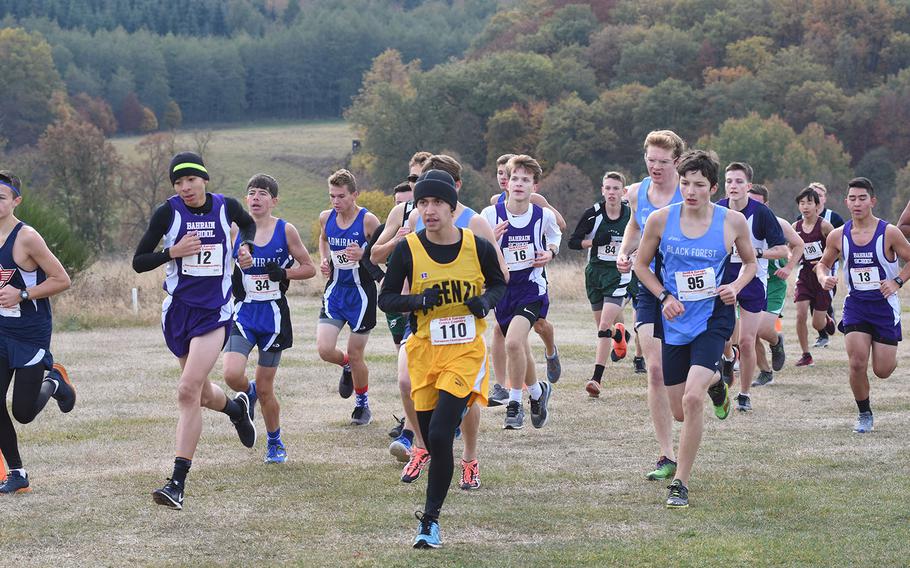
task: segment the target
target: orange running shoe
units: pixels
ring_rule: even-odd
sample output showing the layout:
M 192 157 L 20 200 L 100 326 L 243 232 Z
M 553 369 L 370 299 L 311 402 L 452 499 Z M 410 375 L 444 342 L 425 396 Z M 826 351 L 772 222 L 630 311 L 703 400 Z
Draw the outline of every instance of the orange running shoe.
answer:
M 624 358 L 627 353 L 627 347 L 626 331 L 622 323 L 616 323 L 613 333 L 613 349 L 611 353 L 611 360 L 616 362 Z
M 402 473 L 401 481 L 405 483 L 410 483 L 418 479 L 421 473 L 430 460 L 430 454 L 426 449 L 412 446 L 410 453 L 410 458 L 408 462 L 405 466 Z
M 75 405 L 76 401 L 76 391 L 74 385 L 70 379 L 64 366 L 59 363 L 54 363 L 51 370 L 48 374 L 48 378 L 58 380 L 58 386 L 55 392 L 52 396 L 57 402 L 60 409 L 63 413 L 67 413 L 71 411 Z
M 475 490 L 480 488 L 479 467 L 477 459 L 467 462 L 462 459 L 461 462 L 462 470 L 462 474 L 460 486 L 461 490 Z

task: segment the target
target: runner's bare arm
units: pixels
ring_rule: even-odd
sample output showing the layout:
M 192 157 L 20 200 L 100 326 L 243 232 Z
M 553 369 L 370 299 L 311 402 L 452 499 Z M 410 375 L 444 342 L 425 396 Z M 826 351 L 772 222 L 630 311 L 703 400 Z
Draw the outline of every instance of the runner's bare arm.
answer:
M 302 280 L 314 277 L 316 273 L 316 269 L 308 251 L 303 243 L 298 231 L 294 225 L 286 222 L 285 227 L 286 238 L 289 251 L 295 260 L 295 265 L 285 271 L 289 280 Z

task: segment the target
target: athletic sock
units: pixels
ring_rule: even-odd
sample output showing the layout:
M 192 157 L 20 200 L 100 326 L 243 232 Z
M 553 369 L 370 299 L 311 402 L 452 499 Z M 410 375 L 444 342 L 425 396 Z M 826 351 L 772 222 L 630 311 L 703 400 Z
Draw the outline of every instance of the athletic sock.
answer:
M 232 421 L 236 421 L 242 418 L 244 414 L 244 409 L 238 402 L 228 397 L 225 406 L 221 412 L 227 414 Z
M 361 389 L 357 389 L 356 396 L 356 401 L 355 405 L 358 407 L 364 407 L 369 406 L 367 388 L 363 388 L 361 393 Z
M 254 381 L 251 381 L 247 384 L 249 385 L 247 391 L 246 389 L 246 394 L 247 394 L 249 398 L 256 398 L 257 394 L 256 385 Z
M 520 404 L 522 401 L 522 389 L 516 389 L 512 388 L 514 389 L 510 389 L 509 398 L 509 403 L 514 401 Z
M 599 330 L 598 337 L 601 338 L 612 338 L 614 333 L 612 329 L 608 329 L 606 330 Z
M 341 365 L 344 367 L 349 367 L 349 358 L 348 354 L 345 354 Z
M 407 429 L 403 429 L 401 435 L 408 440 L 408 441 L 413 443 L 414 437 L 415 435 L 413 431 Z
M 538 400 L 542 395 L 542 388 L 539 382 L 535 382 L 533 385 L 529 385 L 528 388 L 530 399 L 534 400 Z
M 606 366 L 597 364 L 595 367 L 594 373 L 592 378 L 595 382 L 600 383 Z
M 281 443 L 281 431 L 280 427 L 273 432 L 267 432 L 268 443 L 271 444 Z
M 866 398 L 865 400 L 857 400 L 856 402 L 858 409 L 860 413 L 865 412 L 871 412 L 870 399 Z
M 185 479 L 191 467 L 192 461 L 189 459 L 178 457 L 175 459 L 172 480 L 177 484 L 181 486 L 185 485 Z
M 546 354 L 545 352 L 545 357 L 548 359 L 554 359 L 558 354 L 558 350 L 554 345 L 554 350 L 552 355 Z

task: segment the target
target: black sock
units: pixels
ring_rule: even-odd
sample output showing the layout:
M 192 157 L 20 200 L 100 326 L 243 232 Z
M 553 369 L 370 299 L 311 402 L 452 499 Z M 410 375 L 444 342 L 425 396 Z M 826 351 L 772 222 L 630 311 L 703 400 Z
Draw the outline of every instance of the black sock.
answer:
M 234 421 L 240 420 L 243 417 L 244 411 L 243 407 L 237 402 L 227 397 L 227 401 L 225 407 L 220 411 L 226 414 Z
M 186 477 L 191 466 L 191 460 L 185 458 L 177 457 L 175 459 L 172 480 L 180 486 L 184 486 Z
M 606 366 L 597 364 L 596 363 L 594 373 L 592 378 L 595 382 L 600 383 L 602 378 L 603 373 Z
M 860 413 L 865 412 L 871 412 L 870 399 L 866 398 L 865 400 L 857 400 L 856 402 L 858 409 Z
M 414 438 L 414 434 L 415 435 L 413 431 L 407 429 L 403 429 L 402 432 L 402 436 L 403 436 L 411 442 L 413 443 Z
M 613 336 L 613 332 L 610 328 L 606 330 L 599 330 L 598 335 L 599 338 L 612 338 Z

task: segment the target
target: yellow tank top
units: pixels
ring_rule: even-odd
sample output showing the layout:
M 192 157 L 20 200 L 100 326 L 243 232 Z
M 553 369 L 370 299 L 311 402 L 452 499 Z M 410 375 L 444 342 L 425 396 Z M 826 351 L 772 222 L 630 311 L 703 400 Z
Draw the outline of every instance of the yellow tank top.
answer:
M 436 287 L 441 290 L 442 305 L 435 307 L 424 314 L 423 310 L 416 311 L 417 329 L 414 334 L 423 339 L 431 339 L 431 323 L 433 328 L 434 344 L 465 343 L 457 337 L 464 332 L 459 317 L 467 316 L 471 319 L 477 336 L 482 335 L 486 328 L 485 319 L 474 318 L 463 301 L 471 297 L 482 294 L 485 280 L 481 268 L 474 234 L 468 229 L 462 229 L 462 237 L 461 248 L 457 256 L 451 263 L 441 264 L 431 259 L 419 239 L 416 233 L 409 233 L 406 238 L 412 257 L 412 272 L 410 276 L 410 294 L 420 294 L 427 288 Z M 449 324 L 440 326 L 440 322 Z

